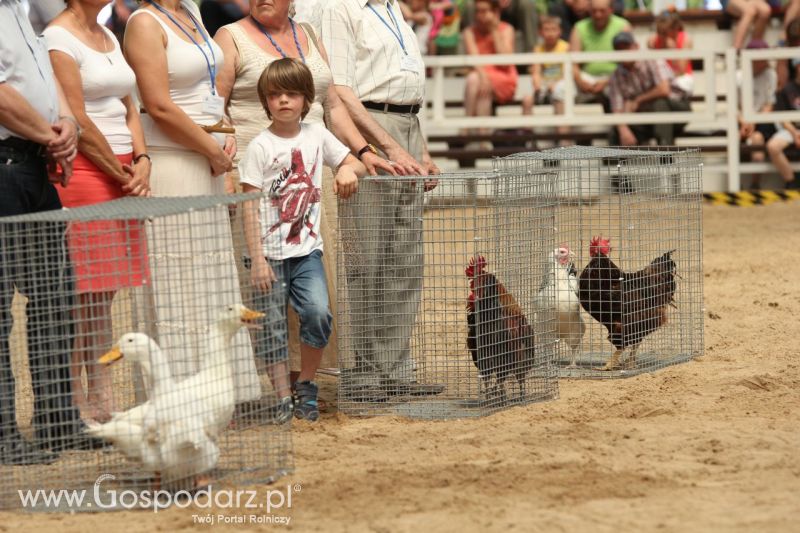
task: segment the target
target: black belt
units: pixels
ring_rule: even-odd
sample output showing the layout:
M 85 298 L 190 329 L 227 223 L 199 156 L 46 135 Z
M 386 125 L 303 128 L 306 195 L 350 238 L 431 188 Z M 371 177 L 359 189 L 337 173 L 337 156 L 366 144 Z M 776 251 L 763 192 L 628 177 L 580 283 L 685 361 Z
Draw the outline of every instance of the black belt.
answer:
M 9 138 L 0 140 L 0 146 L 9 148 L 24 153 L 33 153 L 39 156 L 43 156 L 46 152 L 46 147 L 42 145 L 29 140 L 11 136 Z
M 379 111 L 400 114 L 417 114 L 420 108 L 420 104 L 407 105 L 403 105 L 387 103 L 380 103 L 376 102 L 366 101 L 362 103 L 365 108 Z

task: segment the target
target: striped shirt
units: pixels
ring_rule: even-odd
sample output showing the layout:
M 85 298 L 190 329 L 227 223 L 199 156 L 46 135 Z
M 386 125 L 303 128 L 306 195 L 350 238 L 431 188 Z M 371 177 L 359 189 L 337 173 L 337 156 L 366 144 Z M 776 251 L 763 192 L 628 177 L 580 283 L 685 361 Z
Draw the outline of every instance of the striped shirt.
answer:
M 674 75 L 668 64 L 663 60 L 636 61 L 630 69 L 620 64 L 609 79 L 609 96 L 612 112 L 624 111 L 624 101 L 629 101 L 654 88 L 665 80 L 670 80 L 670 99 L 677 100 L 685 98 L 686 94 L 673 83 Z
M 321 36 L 328 53 L 329 61 L 335 84 L 350 87 L 361 101 L 368 101 L 406 105 L 421 104 L 424 97 L 425 68 L 414 31 L 404 20 L 397 0 L 329 0 L 323 11 Z

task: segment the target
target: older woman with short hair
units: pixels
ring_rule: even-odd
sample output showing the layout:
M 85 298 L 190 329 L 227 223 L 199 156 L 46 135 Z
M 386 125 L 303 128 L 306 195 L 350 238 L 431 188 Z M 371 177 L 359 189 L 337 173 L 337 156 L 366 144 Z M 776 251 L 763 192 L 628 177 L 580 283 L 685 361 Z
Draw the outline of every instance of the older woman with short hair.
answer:
M 227 59 L 224 67 L 220 70 L 217 81 L 220 94 L 226 98 L 228 112 L 236 129 L 237 145 L 242 154 L 253 137 L 268 126 L 268 121 L 261 109 L 256 90 L 257 81 L 264 69 L 272 62 L 283 57 L 298 58 L 308 66 L 312 73 L 315 86 L 315 101 L 304 121 L 321 123 L 325 120 L 334 134 L 358 156 L 373 176 L 380 169 L 395 175 L 403 170 L 378 156 L 356 127 L 336 92 L 324 47 L 312 27 L 305 23 L 296 23 L 290 16 L 290 0 L 277 0 L 267 3 L 250 0 L 250 15 L 235 23 L 223 26 L 215 36 Z M 336 203 L 332 188 L 332 172 L 327 168 L 323 180 L 323 217 L 322 234 L 327 246 L 323 259 L 327 276 L 332 312 L 335 317 L 335 251 Z M 294 377 L 299 381 L 311 381 L 314 377 L 313 367 L 335 366 L 337 346 L 335 333 L 333 333 L 321 361 L 297 360 L 299 349 L 297 339 L 290 337 L 290 350 Z M 297 326 L 291 325 L 289 331 L 297 331 Z M 235 170 L 232 175 L 234 181 L 238 181 Z M 231 189 L 238 186 L 233 182 Z

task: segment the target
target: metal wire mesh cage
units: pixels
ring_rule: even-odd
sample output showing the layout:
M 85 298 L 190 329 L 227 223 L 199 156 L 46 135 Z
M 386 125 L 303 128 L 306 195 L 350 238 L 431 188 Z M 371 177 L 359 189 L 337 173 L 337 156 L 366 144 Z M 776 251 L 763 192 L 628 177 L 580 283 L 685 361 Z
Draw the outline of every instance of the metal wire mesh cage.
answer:
M 545 265 L 547 251 L 553 247 L 554 207 L 554 172 L 480 172 L 437 175 L 438 187 L 424 196 L 422 177 L 393 178 L 378 177 L 362 179 L 358 195 L 339 204 L 339 229 L 340 233 L 338 291 L 339 335 L 339 410 L 358 415 L 393 414 L 423 418 L 453 418 L 485 415 L 513 405 L 556 398 L 557 394 L 557 373 L 552 361 L 554 344 L 533 310 L 534 285 Z
M 244 275 L 245 269 L 233 249 L 243 242 L 241 217 L 231 216 L 258 195 L 173 198 L 127 198 L 80 208 L 0 218 L 0 329 L 0 507 L 52 508 L 56 506 L 91 507 L 97 498 L 113 509 L 117 490 L 180 490 L 207 484 L 248 484 L 273 481 L 294 468 L 289 427 L 272 390 L 269 362 L 286 347 L 259 341 L 245 326 L 259 325 L 263 332 L 279 327 L 276 309 L 252 309 L 253 295 Z M 45 491 L 82 490 L 95 494 L 80 503 L 45 501 Z
M 495 167 L 504 171 L 518 169 L 549 169 L 558 173 L 556 188 L 558 203 L 555 218 L 555 246 L 536 306 L 552 322 L 558 344 L 556 360 L 562 377 L 604 378 L 629 376 L 684 362 L 703 352 L 702 278 L 702 222 L 701 203 L 702 165 L 699 149 L 663 147 L 626 149 L 575 146 L 514 155 L 495 161 Z

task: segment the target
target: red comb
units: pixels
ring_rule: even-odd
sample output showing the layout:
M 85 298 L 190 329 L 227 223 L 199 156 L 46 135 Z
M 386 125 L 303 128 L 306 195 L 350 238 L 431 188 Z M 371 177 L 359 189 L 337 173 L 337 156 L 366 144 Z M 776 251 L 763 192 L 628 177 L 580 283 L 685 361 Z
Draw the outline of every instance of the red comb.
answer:
M 591 239 L 590 244 L 589 252 L 591 257 L 594 257 L 598 255 L 608 255 L 611 250 L 610 241 L 606 239 L 601 236 L 596 236 Z
M 465 275 L 470 278 L 474 278 L 476 274 L 482 274 L 485 270 L 485 268 L 487 263 L 484 257 L 479 255 L 477 257 L 477 261 L 475 257 L 470 258 L 469 263 L 465 270 Z

